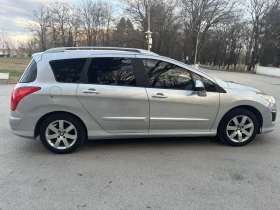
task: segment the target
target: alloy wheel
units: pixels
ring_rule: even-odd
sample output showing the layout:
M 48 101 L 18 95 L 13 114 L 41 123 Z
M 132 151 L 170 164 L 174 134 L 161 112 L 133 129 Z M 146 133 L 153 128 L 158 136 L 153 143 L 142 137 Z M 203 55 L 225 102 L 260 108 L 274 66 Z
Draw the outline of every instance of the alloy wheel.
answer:
M 247 141 L 253 134 L 254 130 L 254 124 L 252 120 L 247 116 L 243 115 L 239 115 L 230 120 L 226 128 L 226 131 L 228 136 L 231 141 L 236 142 L 238 143 Z
M 77 140 L 77 131 L 74 125 L 71 123 L 65 120 L 59 120 L 55 121 L 50 124 L 49 125 L 46 130 L 45 135 L 47 141 L 53 148 L 61 150 L 67 149 L 74 145 Z

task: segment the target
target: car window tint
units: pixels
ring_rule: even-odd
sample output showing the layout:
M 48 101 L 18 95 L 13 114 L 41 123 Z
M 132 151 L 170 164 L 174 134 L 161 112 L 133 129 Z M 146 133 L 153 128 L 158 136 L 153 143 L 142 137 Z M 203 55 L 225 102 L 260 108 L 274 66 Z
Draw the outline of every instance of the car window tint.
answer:
M 127 86 L 136 86 L 136 82 L 134 73 L 131 59 L 127 58 L 118 58 L 106 57 L 104 58 L 93 58 L 88 70 L 88 82 L 92 84 L 114 85 Z
M 189 71 L 185 69 L 174 64 L 159 60 L 147 59 L 143 59 L 144 65 L 149 78 L 151 87 L 156 88 L 174 89 L 185 90 L 193 90 L 193 88 L 194 84 Z
M 194 81 L 199 80 L 204 84 L 205 88 L 206 91 L 209 92 L 217 92 L 217 88 L 215 84 L 215 83 L 204 77 L 193 72 L 191 72 L 192 76 Z
M 55 78 L 57 82 L 70 83 L 75 83 L 79 82 L 82 70 L 86 61 L 86 58 L 79 58 L 75 59 L 69 59 L 57 60 L 53 60 L 49 62 L 54 74 Z
M 37 64 L 35 60 L 33 59 L 32 59 L 26 70 L 21 78 L 20 77 L 19 83 L 27 83 L 34 82 L 36 80 L 37 76 Z

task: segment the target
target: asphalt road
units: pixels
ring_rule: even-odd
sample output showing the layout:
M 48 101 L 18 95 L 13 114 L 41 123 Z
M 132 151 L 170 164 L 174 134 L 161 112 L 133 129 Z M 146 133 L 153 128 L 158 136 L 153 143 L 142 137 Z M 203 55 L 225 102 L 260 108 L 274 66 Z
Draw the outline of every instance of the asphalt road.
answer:
M 21 209 L 61 209 L 65 210 L 72 209 L 115 209 L 131 210 L 138 209 L 203 209 L 207 210 L 230 209 L 247 210 L 280 209 L 280 115 L 276 116 L 278 124 L 275 131 L 269 134 L 259 136 L 250 144 L 244 147 L 237 148 L 229 147 L 219 143 L 214 138 L 179 138 L 94 141 L 85 143 L 77 152 L 67 155 L 55 155 L 46 150 L 39 141 L 20 138 L 11 133 L 8 122 L 10 103 L 10 95 L 14 85 L 0 85 L 0 210 Z M 258 75 L 206 70 L 207 72 L 223 79 L 230 80 L 252 86 L 262 90 L 268 94 L 274 95 L 280 105 L 280 78 L 276 78 Z

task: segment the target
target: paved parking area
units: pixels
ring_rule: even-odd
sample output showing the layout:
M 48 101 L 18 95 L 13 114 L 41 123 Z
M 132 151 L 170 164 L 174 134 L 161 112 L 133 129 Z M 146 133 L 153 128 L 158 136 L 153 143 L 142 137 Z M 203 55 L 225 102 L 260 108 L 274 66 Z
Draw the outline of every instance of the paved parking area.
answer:
M 21 209 L 92 209 L 96 210 L 111 209 L 117 210 L 152 209 L 203 209 L 207 210 L 230 209 L 251 209 L 280 209 L 280 115 L 276 116 L 278 124 L 275 131 L 266 135 L 260 135 L 250 144 L 244 147 L 237 148 L 229 147 L 219 143 L 214 138 L 181 138 L 93 141 L 85 143 L 77 152 L 67 155 L 55 155 L 46 150 L 39 141 L 25 139 L 13 135 L 10 131 L 8 121 L 10 105 L 10 95 L 14 85 L 0 85 L 0 206 L 0 210 Z M 209 73 L 224 79 L 246 84 L 262 90 L 268 94 L 274 95 L 280 105 L 280 78 L 240 73 L 205 70 Z

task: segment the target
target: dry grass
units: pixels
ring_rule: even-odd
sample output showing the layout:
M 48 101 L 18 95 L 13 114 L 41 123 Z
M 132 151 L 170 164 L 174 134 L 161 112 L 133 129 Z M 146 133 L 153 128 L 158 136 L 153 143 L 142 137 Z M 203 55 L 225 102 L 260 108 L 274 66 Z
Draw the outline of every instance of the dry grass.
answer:
M 32 58 L 24 58 L 6 57 L 0 57 L 0 73 L 10 73 L 10 77 L 9 81 L 6 81 L 2 80 L 2 83 L 16 83 L 23 73 L 29 63 L 31 59 Z M 1 80 L 0 82 L 1 84 Z

